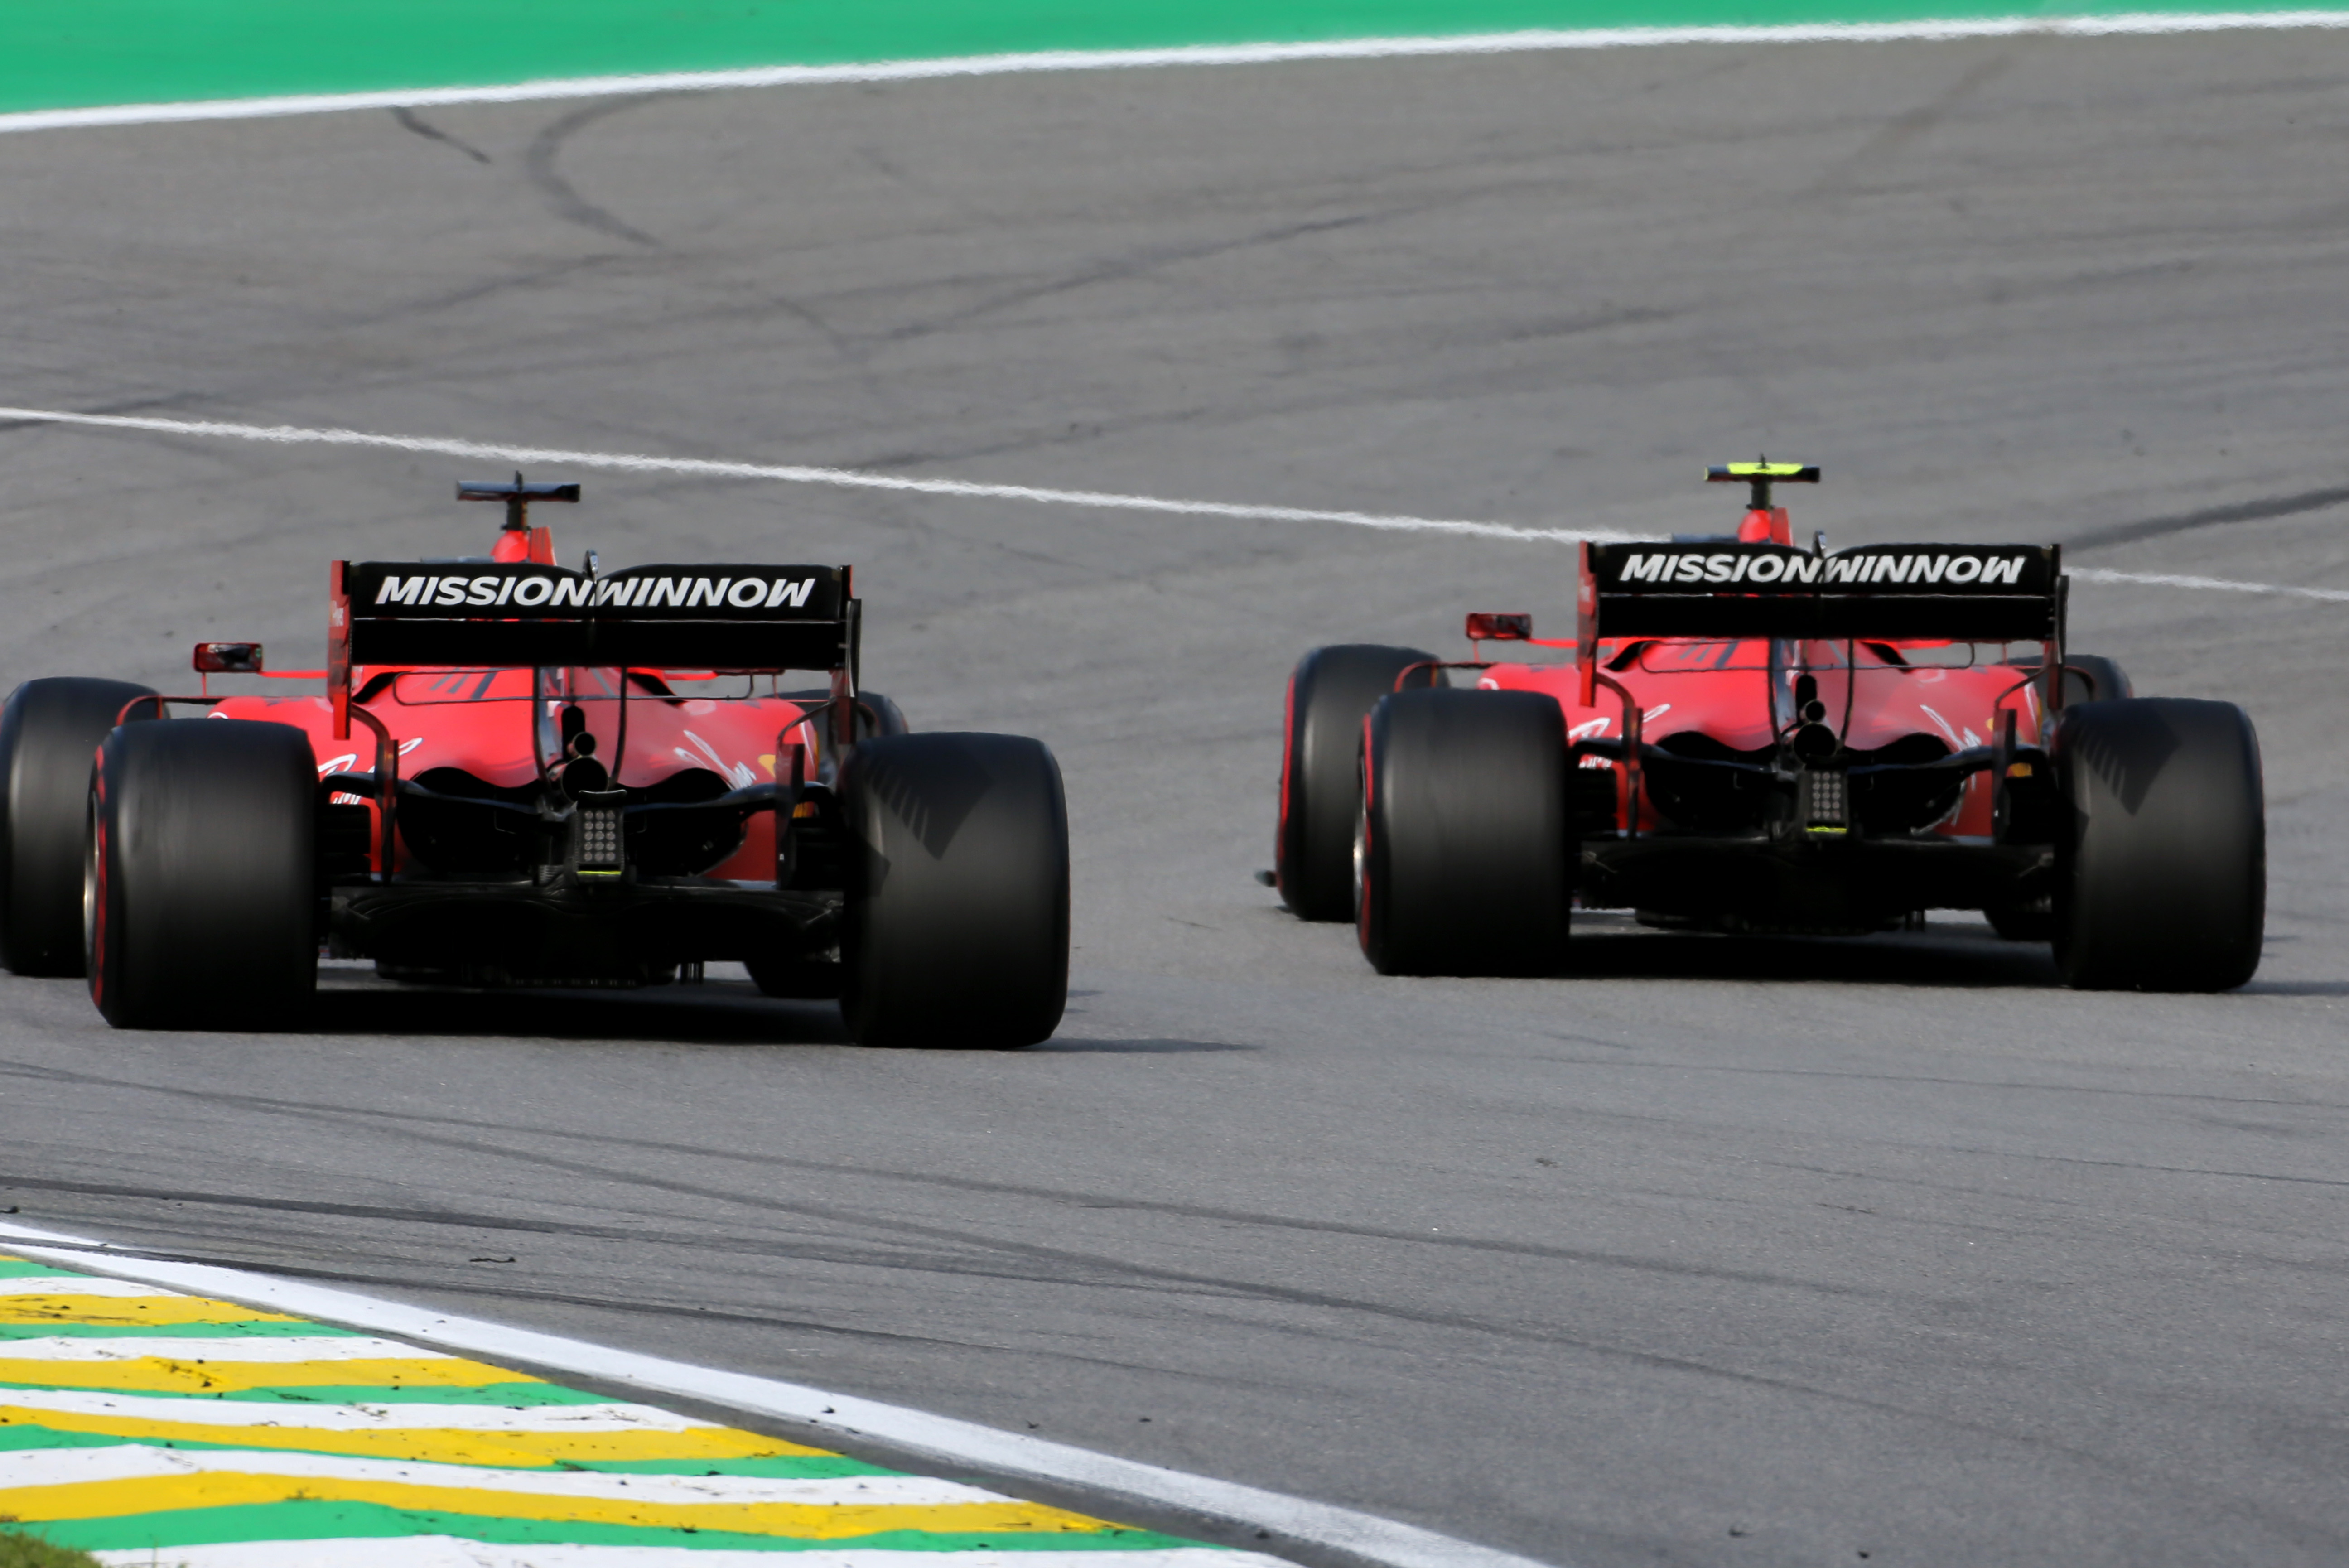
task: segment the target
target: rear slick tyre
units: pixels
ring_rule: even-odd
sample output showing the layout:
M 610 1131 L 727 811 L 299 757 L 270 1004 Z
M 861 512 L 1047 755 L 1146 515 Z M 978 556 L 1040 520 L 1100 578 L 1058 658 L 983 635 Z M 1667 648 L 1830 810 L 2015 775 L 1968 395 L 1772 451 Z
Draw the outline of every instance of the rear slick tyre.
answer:
M 1433 667 L 1433 656 L 1416 649 L 1380 645 L 1335 645 L 1310 651 L 1294 669 L 1288 690 L 1279 821 L 1277 833 L 1275 882 L 1288 909 L 1305 921 L 1335 921 L 1351 919 L 1353 909 L 1352 840 L 1360 798 L 1360 748 L 1363 720 L 1381 699 L 1395 691 L 1398 678 L 1413 665 L 1430 666 L 1411 677 L 1413 688 L 1444 686 L 1443 671 Z
M 2054 912 L 2054 957 L 2065 983 L 2075 989 L 2220 992 L 2246 983 L 2258 968 L 2263 934 L 2265 876 L 2263 789 L 2257 738 L 2247 714 L 2231 703 L 2174 698 L 2086 702 L 2061 712 L 2050 748 L 2071 820 L 2059 847 Z
M 1374 708 L 1367 724 L 1363 799 L 1358 832 L 1358 931 L 1364 954 L 1382 974 L 1547 975 L 1561 969 L 1567 953 L 1577 840 L 1568 809 L 1569 763 L 1562 710 L 1555 699 L 1540 693 L 1435 690 L 1396 692 Z
M 267 1029 L 296 1022 L 315 992 L 317 957 L 314 754 L 302 730 L 268 722 L 192 718 L 122 726 L 105 738 L 90 787 L 84 904 L 90 992 L 101 1013 L 117 1027 L 138 1029 Z
M 875 738 L 856 747 L 842 769 L 839 792 L 849 846 L 842 938 L 842 1006 L 848 1027 L 860 1044 L 1012 1049 L 1049 1039 L 1065 1010 L 1069 945 L 1069 855 L 1065 802 L 1059 766 L 1048 749 L 1031 739 L 983 733 L 933 732 Z
M 82 852 L 94 753 L 129 703 L 156 695 L 146 686 L 103 679 L 47 677 L 18 685 L 0 711 L 0 963 L 18 975 L 78 977 L 85 972 Z M 152 704 L 143 704 L 133 719 L 152 719 Z

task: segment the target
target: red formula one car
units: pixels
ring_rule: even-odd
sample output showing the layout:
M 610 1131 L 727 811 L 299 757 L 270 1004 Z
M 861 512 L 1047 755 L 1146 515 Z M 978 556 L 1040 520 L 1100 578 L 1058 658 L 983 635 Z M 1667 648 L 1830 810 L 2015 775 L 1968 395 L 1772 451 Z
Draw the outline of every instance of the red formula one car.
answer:
M 118 1026 L 264 1024 L 295 1018 L 313 990 L 319 954 L 370 959 L 389 978 L 470 984 L 657 984 L 713 960 L 740 960 L 770 995 L 838 998 L 857 1040 L 886 1044 L 1020 1045 L 1050 1036 L 1065 1006 L 1068 936 L 1068 836 L 1059 767 L 1039 742 L 988 733 L 909 733 L 894 703 L 856 685 L 862 610 L 849 566 L 733 564 L 563 569 L 530 503 L 577 500 L 577 485 L 526 484 L 462 484 L 460 497 L 503 502 L 507 525 L 492 556 L 444 561 L 334 564 L 323 695 L 212 695 L 213 674 L 265 674 L 256 644 L 198 644 L 203 694 L 175 698 L 120 681 L 72 678 L 26 681 L 0 711 L 0 957 L 16 973 L 87 974 L 98 1007 Z M 822 690 L 784 690 L 791 670 L 824 671 Z M 166 718 L 181 702 L 207 711 L 202 718 Z
M 1850 935 L 1899 925 L 1930 909 L 1980 909 L 2009 939 L 2051 940 L 2064 979 L 2075 987 L 2217 991 L 2245 983 L 2261 959 L 2265 889 L 2263 799 L 2257 740 L 2243 711 L 2226 702 L 2135 697 L 2116 664 L 2064 649 L 2065 579 L 2057 546 L 1913 545 L 1798 549 L 1772 484 L 1816 482 L 1816 469 L 1764 462 L 1714 468 L 1712 478 L 1752 486 L 1737 535 L 1582 547 L 1577 638 L 1537 640 L 1527 615 L 1469 615 L 1473 659 L 1455 664 L 1410 648 L 1347 644 L 1309 653 L 1290 680 L 1275 883 L 1305 919 L 1355 919 L 1364 952 L 1382 973 L 1549 973 L 1564 961 L 1571 909 L 1630 909 L 1651 926 Z M 1486 662 L 1493 641 L 1571 650 L 1572 662 Z

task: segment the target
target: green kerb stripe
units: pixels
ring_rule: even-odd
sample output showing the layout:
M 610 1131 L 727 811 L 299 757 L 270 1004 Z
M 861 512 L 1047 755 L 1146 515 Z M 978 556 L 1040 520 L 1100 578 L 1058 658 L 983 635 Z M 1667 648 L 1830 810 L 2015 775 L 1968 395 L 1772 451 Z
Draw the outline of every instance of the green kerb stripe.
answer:
M 278 1404 L 306 1407 L 363 1405 L 439 1405 L 524 1408 L 614 1404 L 610 1397 L 534 1381 L 472 1386 L 328 1386 L 299 1385 L 214 1392 L 197 1390 L 107 1387 L 97 1391 L 146 1399 L 179 1399 L 212 1403 Z M 0 1383 L 0 1404 L 5 1404 L 7 1390 L 74 1387 L 69 1371 L 63 1371 L 53 1384 Z
M 487 1469 L 543 1469 L 551 1472 L 581 1472 L 669 1476 L 782 1479 L 831 1479 L 898 1475 L 904 1473 L 840 1456 L 819 1455 L 704 1459 L 605 1461 L 572 1459 L 548 1460 L 516 1452 L 471 1467 Z M 31 1424 L 0 1425 L 0 1453 L 27 1449 L 140 1447 L 175 1450 L 253 1453 L 261 1458 L 289 1453 L 316 1453 L 336 1458 L 350 1458 L 348 1449 L 304 1449 L 275 1446 L 262 1450 L 236 1441 L 207 1441 L 58 1429 Z M 462 1466 L 463 1461 L 435 1458 L 435 1465 Z
M 10 1340 L 49 1338 L 130 1339 L 141 1338 L 336 1337 L 368 1337 L 354 1332 L 320 1324 L 302 1322 L 241 1321 L 237 1322 L 125 1325 L 80 1324 L 69 1322 L 0 1324 L 0 1345 Z
M 42 1533 L 58 1544 L 91 1551 L 183 1547 L 242 1542 L 447 1535 L 500 1544 L 570 1544 L 778 1552 L 879 1550 L 904 1552 L 1050 1552 L 1165 1549 L 1200 1544 L 1151 1532 L 1109 1527 L 1098 1532 L 936 1532 L 894 1531 L 859 1537 L 812 1539 L 668 1528 L 521 1520 L 398 1509 L 370 1502 L 292 1501 L 51 1521 L 34 1521 Z

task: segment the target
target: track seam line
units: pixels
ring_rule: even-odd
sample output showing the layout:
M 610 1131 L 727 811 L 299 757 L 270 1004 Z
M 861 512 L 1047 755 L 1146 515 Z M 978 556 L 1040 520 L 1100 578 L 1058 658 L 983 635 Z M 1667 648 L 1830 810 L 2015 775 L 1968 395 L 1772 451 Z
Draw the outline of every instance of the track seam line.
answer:
M 483 103 L 507 103 L 647 92 L 704 91 L 785 86 L 875 83 L 1019 74 L 1591 50 L 1690 45 L 1930 42 L 2030 36 L 2076 37 L 2176 35 L 2224 31 L 2349 27 L 2349 10 L 2302 10 L 1923 20 L 1899 23 L 1601 28 L 1100 50 L 1052 50 L 817 66 L 799 65 L 544 79 L 516 83 L 41 109 L 0 114 L 0 133 Z
M 548 463 L 626 472 L 667 472 L 1049 504 L 1272 522 L 1330 523 L 1381 531 L 1434 533 L 1545 543 L 1661 543 L 1662 535 L 1614 531 L 1542 527 L 1480 521 L 1230 503 L 875 473 L 846 469 L 580 451 L 363 431 L 336 427 L 266 426 L 0 406 L 0 423 L 11 421 L 285 444 L 346 446 L 415 452 L 505 462 Z M 2349 602 L 2349 590 L 2255 582 L 2188 574 L 2138 573 L 2072 566 L 2068 574 L 2083 581 Z
M 929 1459 L 1247 1525 L 1393 1568 L 1552 1568 L 1540 1562 L 1354 1511 L 819 1388 L 691 1365 L 225 1266 L 119 1255 L 99 1241 L 0 1220 L 0 1233 L 16 1256 L 455 1350 L 502 1363 L 522 1363 L 787 1422 L 845 1438 L 868 1438 Z

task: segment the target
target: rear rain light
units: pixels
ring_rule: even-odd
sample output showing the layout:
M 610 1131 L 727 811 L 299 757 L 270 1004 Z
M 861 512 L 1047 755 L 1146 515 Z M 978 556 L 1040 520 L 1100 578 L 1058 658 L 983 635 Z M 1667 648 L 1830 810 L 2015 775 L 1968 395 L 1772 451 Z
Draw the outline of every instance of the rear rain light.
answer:
M 1847 775 L 1840 771 L 1809 770 L 1801 774 L 1801 815 L 1806 833 L 1841 836 L 1848 831 Z
M 617 875 L 622 868 L 623 817 L 618 804 L 582 804 L 576 811 L 577 867 L 585 875 Z

